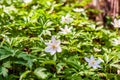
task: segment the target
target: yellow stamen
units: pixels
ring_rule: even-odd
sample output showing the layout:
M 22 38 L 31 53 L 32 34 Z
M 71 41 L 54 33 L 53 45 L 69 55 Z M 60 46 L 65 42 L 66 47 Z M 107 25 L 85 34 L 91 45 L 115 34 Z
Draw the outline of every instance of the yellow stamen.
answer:
M 95 64 L 95 63 L 94 59 L 91 63 L 91 64 Z
M 55 49 L 56 47 L 56 45 L 52 45 L 52 48 Z

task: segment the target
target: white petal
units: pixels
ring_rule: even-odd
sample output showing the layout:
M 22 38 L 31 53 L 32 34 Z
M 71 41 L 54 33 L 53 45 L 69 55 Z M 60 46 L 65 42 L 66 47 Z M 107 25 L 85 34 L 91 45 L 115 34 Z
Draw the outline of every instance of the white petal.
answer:
M 70 16 L 70 14 L 68 14 L 64 17 L 69 18 Z
M 57 40 L 56 43 L 57 46 L 59 46 L 61 42 L 60 40 Z
M 91 61 L 95 60 L 92 54 L 90 58 Z
M 57 48 L 57 52 L 62 52 L 62 50 L 60 46 L 58 47 Z
M 68 29 L 68 26 L 66 24 L 64 29 Z
M 65 22 L 65 18 L 66 17 L 62 16 L 61 21 L 61 23 L 64 23 Z
M 50 46 L 52 44 L 49 42 L 47 43 L 45 43 L 45 45 Z
M 54 43 L 56 40 L 54 36 L 52 36 L 52 42 Z
M 96 63 L 96 64 L 100 64 L 102 61 L 101 60 L 97 60 Z
M 118 21 L 119 29 L 120 27 L 120 18 Z
M 73 9 L 73 11 L 78 12 L 78 8 L 74 8 L 76 9 Z
M 45 50 L 45 52 L 50 52 L 51 51 L 51 47 L 46 47 Z
M 62 28 L 59 29 L 62 31 L 64 31 L 64 29 Z
M 120 23 L 120 19 L 119 18 L 118 23 Z
M 66 32 L 62 32 L 64 34 L 68 34 Z
M 45 52 L 50 52 L 51 56 L 52 55 L 56 53 L 56 49 L 52 49 L 52 47 L 50 46 L 45 48 Z
M 95 66 L 91 66 L 95 69 L 98 67 L 94 65 Z
M 101 68 L 103 68 L 99 65 L 96 67 Z
M 91 62 L 90 61 L 88 64 L 91 68 L 93 65 L 95 64 L 91 64 Z
M 62 16 L 62 20 L 66 17 Z
M 86 57 L 84 59 L 88 62 L 90 62 L 90 59 Z
M 33 1 L 31 0 L 22 0 L 26 3 L 29 3 Z
M 50 54 L 53 55 L 56 53 L 56 50 L 51 50 Z
M 99 68 L 100 68 L 102 67 L 98 64 L 93 65 Z
M 64 31 L 59 32 L 62 34 L 68 34 Z
M 117 19 L 114 19 L 114 23 L 116 23 Z
M 70 18 L 70 22 L 74 21 L 73 20 L 73 18 Z

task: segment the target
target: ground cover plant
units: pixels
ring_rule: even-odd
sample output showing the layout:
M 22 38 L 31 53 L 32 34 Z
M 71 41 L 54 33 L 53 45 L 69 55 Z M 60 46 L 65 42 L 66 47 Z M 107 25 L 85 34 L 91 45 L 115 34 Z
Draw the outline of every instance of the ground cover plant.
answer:
M 120 38 L 119 33 L 120 21 L 117 17 L 112 22 L 109 18 L 107 22 L 113 26 L 112 30 L 108 25 L 103 25 L 98 21 L 91 20 L 89 17 L 93 15 L 87 14 L 92 11 L 93 13 L 97 14 L 101 12 L 93 9 L 87 9 L 83 8 L 92 0 L 84 0 L 80 2 L 76 0 L 20 0 L 0 0 L 0 57 L 0 80 L 119 80 L 120 78 Z

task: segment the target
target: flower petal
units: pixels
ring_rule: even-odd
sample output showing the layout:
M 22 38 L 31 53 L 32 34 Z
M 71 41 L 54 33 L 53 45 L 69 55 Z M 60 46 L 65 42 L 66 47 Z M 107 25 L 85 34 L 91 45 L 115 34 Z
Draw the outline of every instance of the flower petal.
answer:
M 95 60 L 93 55 L 91 55 L 90 59 L 91 61 Z
M 62 50 L 60 46 L 58 47 L 57 48 L 57 52 L 62 52 Z
M 94 65 L 95 66 L 91 66 L 95 69 L 98 67 Z
M 56 50 L 51 50 L 50 54 L 53 55 L 56 53 Z
M 86 57 L 84 58 L 89 64 L 90 60 L 90 59 Z
M 67 31 L 68 27 L 66 24 L 64 29 L 66 29 Z
M 50 52 L 51 56 L 52 55 L 56 53 L 56 49 L 52 49 L 52 47 L 50 46 L 45 48 L 45 52 Z
M 101 68 L 103 68 L 99 65 L 96 67 Z
M 50 46 L 52 44 L 49 42 L 47 43 L 45 43 L 45 45 Z
M 64 29 L 62 28 L 59 29 L 62 31 L 64 31 Z
M 61 42 L 60 40 L 57 40 L 56 43 L 57 46 L 59 46 Z
M 97 60 L 96 63 L 96 64 L 100 64 L 102 61 L 101 60 Z
M 53 35 L 51 41 L 52 39 L 52 43 L 56 42 L 56 40 L 54 36 Z
M 50 52 L 51 51 L 51 47 L 46 47 L 45 50 L 45 52 Z
M 97 68 L 101 68 L 101 66 L 100 65 L 96 63 L 95 65 Z
M 70 14 L 68 14 L 64 17 L 69 18 L 70 16 Z

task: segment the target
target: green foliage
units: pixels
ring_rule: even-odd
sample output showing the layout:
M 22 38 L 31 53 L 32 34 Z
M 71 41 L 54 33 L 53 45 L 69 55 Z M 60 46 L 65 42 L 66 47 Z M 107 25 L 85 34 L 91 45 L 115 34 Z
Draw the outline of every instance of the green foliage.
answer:
M 90 12 L 94 12 L 97 15 L 100 11 L 95 10 L 91 9 L 84 9 L 84 11 L 79 12 L 75 12 L 74 9 L 78 7 L 84 8 L 91 0 L 82 0 L 81 2 L 74 0 L 32 0 L 32 2 L 26 3 L 22 0 L 0 0 L 0 56 L 0 80 L 120 80 L 120 75 L 116 73 L 120 68 L 120 42 L 118 45 L 114 45 L 114 39 L 120 38 L 119 37 L 119 32 L 115 31 L 115 29 L 111 29 L 107 26 L 100 25 L 100 22 L 96 22 L 88 18 L 92 15 L 87 14 Z M 62 52 L 57 52 L 53 55 L 52 56 L 49 52 L 45 52 L 45 48 L 47 47 L 45 43 L 50 41 L 52 36 L 55 36 L 56 40 L 60 40 L 61 42 L 60 46 L 62 50 Z M 100 59 L 102 61 L 100 65 L 102 68 L 93 69 L 93 68 L 88 65 L 84 58 L 86 57 L 90 57 L 92 55 L 96 58 Z M 63 23 L 61 22 L 61 18 L 67 16 L 65 15 L 70 14 L 70 17 L 74 20 L 69 23 Z M 71 27 L 70 32 L 66 34 L 62 34 L 61 32 L 61 28 L 65 28 L 64 27 L 66 24 L 70 29 Z M 109 17 L 108 19 L 108 23 L 106 24 L 111 24 L 111 21 Z M 97 48 L 98 50 L 95 49 Z

